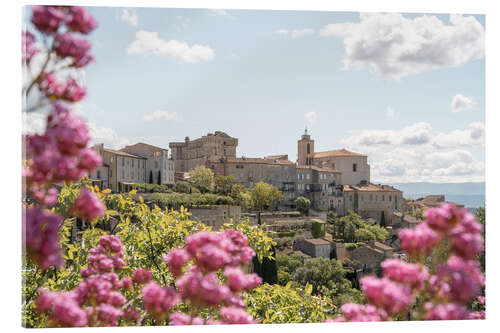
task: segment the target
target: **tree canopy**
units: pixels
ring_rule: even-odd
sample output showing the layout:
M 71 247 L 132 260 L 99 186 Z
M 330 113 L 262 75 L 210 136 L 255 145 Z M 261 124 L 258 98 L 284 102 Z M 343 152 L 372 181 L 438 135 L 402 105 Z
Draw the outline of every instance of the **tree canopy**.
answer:
M 214 175 L 213 171 L 204 166 L 200 165 L 195 168 L 189 172 L 189 179 L 190 183 L 197 188 L 203 193 L 212 192 L 214 189 Z

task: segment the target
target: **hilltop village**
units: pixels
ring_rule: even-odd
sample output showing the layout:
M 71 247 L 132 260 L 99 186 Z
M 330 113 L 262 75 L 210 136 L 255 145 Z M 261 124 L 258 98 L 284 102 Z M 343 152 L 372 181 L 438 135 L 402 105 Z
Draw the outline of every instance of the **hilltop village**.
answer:
M 102 143 L 93 147 L 103 157 L 103 164 L 89 176 L 93 183 L 102 188 L 108 188 L 115 192 L 127 192 L 135 188 L 149 202 L 170 207 L 179 203 L 189 208 L 193 218 L 217 229 L 225 223 L 232 223 L 248 218 L 253 224 L 263 222 L 276 241 L 278 252 L 282 254 L 295 254 L 303 259 L 319 257 L 343 259 L 349 259 L 351 264 L 363 272 L 372 272 L 386 258 L 400 255 L 396 234 L 402 228 L 414 227 L 420 222 L 423 208 L 437 205 L 445 201 L 444 196 L 431 196 L 417 200 L 405 200 L 402 191 L 388 185 L 371 183 L 368 155 L 341 149 L 317 152 L 315 142 L 306 129 L 297 142 L 297 162 L 291 162 L 286 154 L 261 157 L 237 156 L 238 139 L 219 130 L 193 140 L 187 137 L 181 142 L 171 142 L 168 149 L 142 143 L 133 144 L 118 150 L 108 149 Z M 237 185 L 250 191 L 261 182 L 271 185 L 281 193 L 279 202 L 273 207 L 258 212 L 259 220 L 254 209 L 223 199 L 214 198 L 211 202 L 198 200 L 201 194 L 195 194 L 190 184 L 190 173 L 201 167 L 211 170 L 214 176 L 230 180 L 229 189 L 224 194 L 228 195 Z M 308 203 L 307 211 L 298 211 L 297 198 L 305 198 Z M 178 192 L 187 193 L 182 197 Z

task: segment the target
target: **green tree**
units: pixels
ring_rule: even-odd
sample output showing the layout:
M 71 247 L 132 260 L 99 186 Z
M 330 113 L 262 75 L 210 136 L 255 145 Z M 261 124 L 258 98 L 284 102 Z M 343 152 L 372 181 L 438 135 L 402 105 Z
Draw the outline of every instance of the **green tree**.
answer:
M 356 301 L 363 297 L 362 296 L 360 291 L 352 288 L 351 282 L 346 277 L 347 271 L 344 269 L 341 261 L 335 259 L 315 258 L 305 262 L 303 267 L 298 268 L 293 275 L 293 280 L 304 286 L 309 284 L 313 287 L 312 292 L 314 294 L 319 294 L 330 297 L 338 306 L 347 301 Z
M 283 200 L 283 196 L 282 192 L 275 187 L 269 184 L 263 182 L 259 182 L 250 190 L 250 194 L 253 202 L 254 208 L 260 211 L 264 210 L 266 208 L 275 208 L 279 202 L 279 201 Z
M 230 176 L 225 176 L 218 174 L 216 174 L 214 180 L 214 189 L 215 193 L 221 194 L 224 195 L 229 195 L 231 192 L 234 180 L 234 178 Z
M 313 238 L 318 238 L 323 237 L 325 236 L 325 232 L 323 228 L 323 224 L 321 224 L 317 222 L 313 222 L 311 228 L 311 234 Z
M 153 184 L 153 174 L 152 170 L 150 170 L 149 181 L 150 184 Z
M 385 213 L 383 210 L 381 214 L 381 219 L 380 226 L 385 227 L 386 227 L 386 222 Z
M 190 176 L 189 180 L 192 185 L 198 188 L 201 193 L 212 192 L 214 188 L 214 175 L 213 171 L 204 166 L 200 165 L 195 168 L 189 172 L 189 176 Z
M 307 215 L 309 212 L 310 207 L 311 203 L 310 200 L 304 197 L 300 196 L 301 197 L 296 198 L 294 202 L 295 205 L 298 211 L 299 210 L 303 215 Z
M 158 180 L 157 178 L 158 185 L 161 185 L 161 172 L 162 171 L 158 170 Z
M 237 205 L 241 206 L 242 210 L 244 211 L 248 211 L 253 208 L 253 204 L 251 196 L 247 188 L 246 188 L 240 184 L 233 184 L 231 188 L 231 192 L 230 195 L 234 200 Z

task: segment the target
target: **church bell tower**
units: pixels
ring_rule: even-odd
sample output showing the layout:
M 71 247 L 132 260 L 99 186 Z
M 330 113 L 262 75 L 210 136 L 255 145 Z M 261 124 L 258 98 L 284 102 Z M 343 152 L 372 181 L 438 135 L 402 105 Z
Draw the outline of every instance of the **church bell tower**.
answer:
M 311 140 L 311 139 L 306 126 L 304 134 L 302 135 L 300 140 L 298 140 L 298 146 L 297 161 L 298 165 L 312 165 L 313 163 L 314 147 L 314 140 Z

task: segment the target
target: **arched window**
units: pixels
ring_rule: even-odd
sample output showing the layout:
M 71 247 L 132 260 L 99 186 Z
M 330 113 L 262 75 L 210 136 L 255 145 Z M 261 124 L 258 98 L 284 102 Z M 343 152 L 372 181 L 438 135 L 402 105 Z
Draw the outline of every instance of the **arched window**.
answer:
M 307 146 L 307 154 L 310 154 L 310 143 L 308 143 Z

